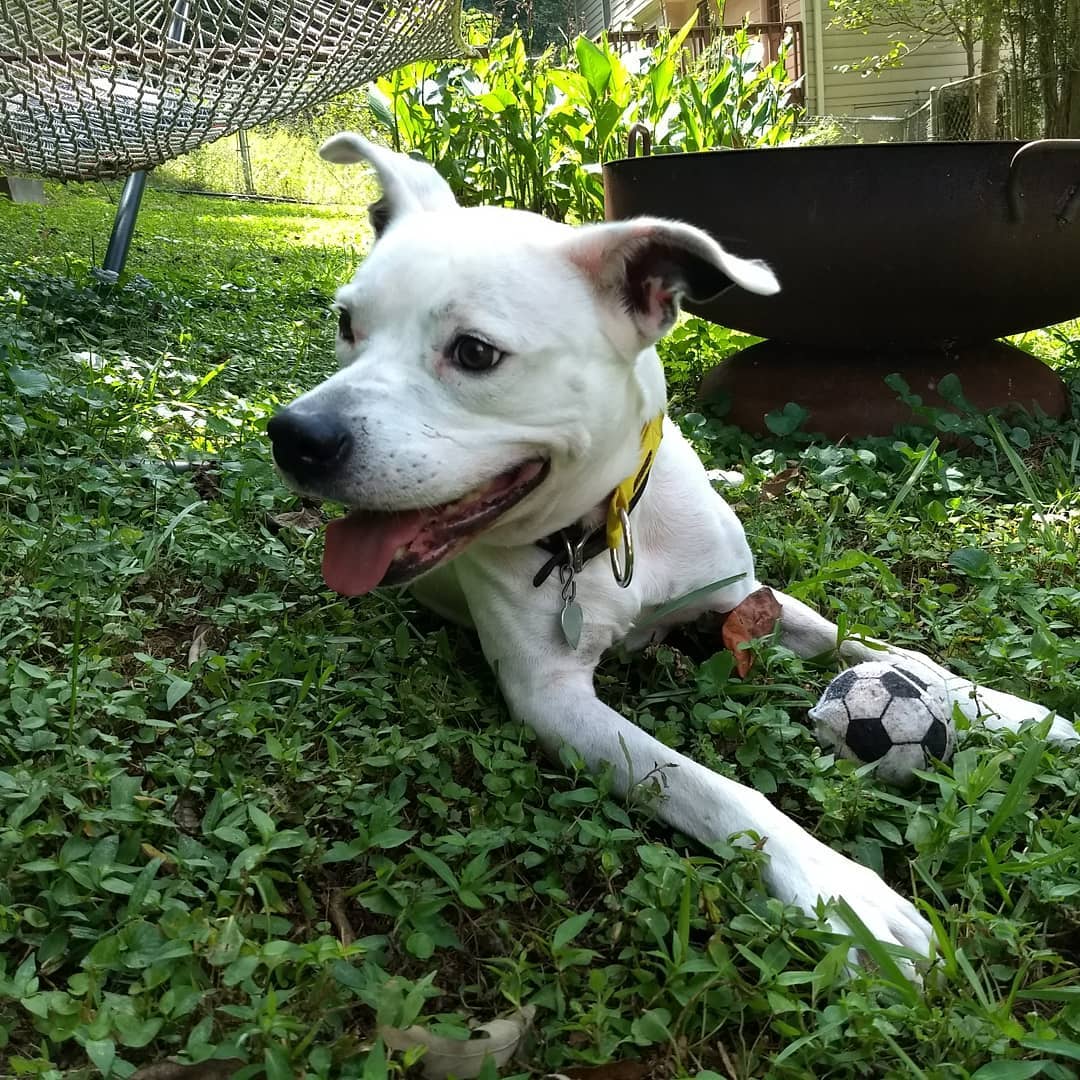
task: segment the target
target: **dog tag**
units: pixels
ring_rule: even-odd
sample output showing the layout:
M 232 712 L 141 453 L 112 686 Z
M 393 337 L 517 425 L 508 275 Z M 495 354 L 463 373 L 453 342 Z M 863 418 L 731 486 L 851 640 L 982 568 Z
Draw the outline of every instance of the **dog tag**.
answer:
M 560 622 L 563 635 L 570 648 L 576 650 L 580 642 L 583 625 L 583 609 L 574 601 L 569 601 L 564 606 L 560 614 Z

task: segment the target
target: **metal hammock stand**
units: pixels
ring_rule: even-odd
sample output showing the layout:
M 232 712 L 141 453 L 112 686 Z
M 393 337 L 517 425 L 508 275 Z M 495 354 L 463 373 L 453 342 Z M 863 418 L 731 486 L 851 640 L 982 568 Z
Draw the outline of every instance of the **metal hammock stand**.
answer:
M 458 32 L 460 0 L 402 0 L 392 5 L 382 0 L 0 0 L 0 170 L 72 181 L 127 176 L 101 277 L 114 282 L 122 270 L 146 180 L 146 170 L 223 136 L 300 111 L 409 62 L 466 53 Z

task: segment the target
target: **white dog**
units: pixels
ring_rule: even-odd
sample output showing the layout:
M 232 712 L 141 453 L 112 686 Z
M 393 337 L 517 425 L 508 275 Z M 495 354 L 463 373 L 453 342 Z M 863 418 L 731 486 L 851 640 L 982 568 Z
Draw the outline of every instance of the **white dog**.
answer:
M 593 671 L 603 652 L 618 641 L 638 647 L 669 626 L 711 611 L 728 613 L 760 586 L 743 529 L 676 426 L 665 418 L 666 384 L 654 344 L 674 323 L 681 295 L 703 299 L 732 286 L 770 295 L 780 287 L 766 265 L 734 257 L 696 227 L 654 219 L 572 228 L 523 212 L 492 208 L 461 209 L 433 167 L 343 133 L 322 146 L 322 157 L 337 163 L 366 161 L 375 166 L 384 195 L 371 211 L 378 242 L 351 282 L 337 293 L 339 371 L 278 414 L 269 426 L 276 463 L 294 490 L 355 508 L 328 527 L 323 567 L 326 584 L 347 596 L 409 581 L 423 603 L 449 618 L 474 626 L 514 716 L 532 727 L 549 753 L 568 743 L 594 768 L 610 765 L 622 794 L 660 769 L 664 777 L 657 809 L 663 821 L 706 844 L 741 834 L 764 841 L 767 883 L 774 895 L 811 913 L 821 900 L 842 897 L 880 940 L 925 958 L 931 946 L 931 925 L 872 871 L 821 844 L 756 791 L 717 774 L 660 743 L 599 701 L 593 687 Z M 918 662 L 947 686 L 966 713 L 1010 729 L 1047 715 L 1040 706 L 963 681 L 919 654 L 890 649 Z M 802 603 L 775 590 L 783 644 L 805 658 L 837 651 L 837 628 Z M 881 658 L 883 647 L 848 640 L 839 648 L 845 662 Z M 664 619 L 653 617 L 664 604 L 704 588 L 706 592 Z M 1076 739 L 1072 726 L 1055 717 L 1052 737 Z

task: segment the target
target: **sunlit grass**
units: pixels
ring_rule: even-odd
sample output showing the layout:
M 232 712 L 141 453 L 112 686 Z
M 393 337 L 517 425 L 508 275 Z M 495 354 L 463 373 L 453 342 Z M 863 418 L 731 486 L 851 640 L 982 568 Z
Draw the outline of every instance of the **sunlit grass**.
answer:
M 319 158 L 316 152 L 319 140 L 312 134 L 278 128 L 250 130 L 248 137 L 254 194 L 295 199 L 318 204 L 367 205 L 371 200 L 371 184 L 365 169 L 330 165 Z M 163 165 L 154 175 L 158 186 L 245 194 L 246 188 L 236 136 L 228 136 Z
M 1066 364 L 1076 364 L 1076 342 L 1080 341 L 1080 318 L 1047 328 L 1034 330 L 1007 338 L 1010 343 L 1035 355 L 1055 366 Z

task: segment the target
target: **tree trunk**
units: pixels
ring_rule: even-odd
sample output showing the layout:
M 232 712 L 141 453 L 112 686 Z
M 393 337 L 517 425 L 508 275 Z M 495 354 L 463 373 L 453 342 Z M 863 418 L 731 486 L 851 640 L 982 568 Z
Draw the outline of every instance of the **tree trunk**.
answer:
M 1066 64 L 1064 72 L 1063 98 L 1067 105 L 1064 136 L 1071 138 L 1080 138 L 1080 0 L 1066 0 L 1065 9 L 1065 56 Z
M 1080 138 L 1080 70 L 1074 69 L 1065 73 L 1064 99 L 1067 104 L 1067 110 L 1064 117 L 1064 137 L 1076 139 Z
M 993 139 L 997 132 L 998 93 L 1002 37 L 1002 9 L 1000 0 L 984 0 L 981 27 L 981 54 L 977 112 L 978 118 L 976 133 L 977 139 Z
M 1043 99 L 1043 120 L 1045 137 L 1056 137 L 1059 132 L 1059 102 L 1055 42 L 1057 33 L 1055 5 L 1052 0 L 1041 0 L 1032 5 L 1033 28 L 1038 69 L 1035 73 L 1038 77 Z

